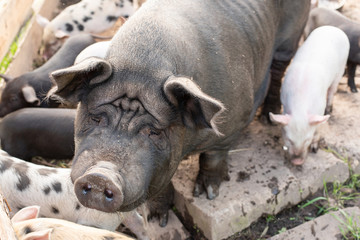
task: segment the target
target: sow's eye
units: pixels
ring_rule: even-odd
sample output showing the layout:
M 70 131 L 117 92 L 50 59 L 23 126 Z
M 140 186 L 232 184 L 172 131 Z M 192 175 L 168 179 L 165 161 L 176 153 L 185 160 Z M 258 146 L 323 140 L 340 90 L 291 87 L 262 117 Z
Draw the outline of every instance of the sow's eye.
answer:
M 145 135 L 150 138 L 159 149 L 164 149 L 165 147 L 165 136 L 164 131 L 153 128 L 147 127 L 141 130 L 141 133 Z
M 107 117 L 101 114 L 97 115 L 91 115 L 89 116 L 91 123 L 97 126 L 106 126 L 108 124 Z

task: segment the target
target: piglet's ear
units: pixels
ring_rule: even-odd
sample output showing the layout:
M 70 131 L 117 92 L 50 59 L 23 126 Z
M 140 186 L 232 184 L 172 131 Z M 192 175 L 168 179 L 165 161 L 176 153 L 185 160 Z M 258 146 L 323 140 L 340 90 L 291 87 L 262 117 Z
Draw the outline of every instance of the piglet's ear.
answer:
M 60 39 L 66 37 L 70 36 L 69 35 L 69 34 L 59 29 L 60 30 L 56 30 L 55 35 L 55 37 Z
M 16 213 L 11 219 L 12 223 L 22 222 L 23 221 L 37 218 L 40 210 L 40 207 L 38 206 L 31 206 L 23 208 Z
M 278 123 L 283 125 L 287 125 L 290 122 L 291 116 L 287 114 L 274 114 L 270 112 L 269 114 L 270 118 L 270 120 L 274 123 Z
M 60 97 L 60 99 L 64 100 L 72 104 L 75 104 L 80 101 L 83 94 L 86 90 L 92 87 L 97 84 L 101 83 L 105 81 L 111 76 L 112 72 L 112 68 L 110 64 L 106 61 L 100 58 L 95 57 L 91 57 L 77 64 L 67 68 L 58 70 L 51 73 L 50 76 L 56 86 L 51 89 L 48 95 L 49 98 L 53 94 Z
M 0 74 L 0 78 L 3 78 L 6 83 L 11 82 L 9 81 L 13 80 L 13 78 L 9 76 L 2 74 Z
M 36 14 L 36 20 L 39 25 L 44 28 L 48 25 L 50 21 L 46 18 L 40 15 L 41 14 Z
M 24 97 L 26 101 L 26 102 L 36 105 L 34 106 L 39 106 L 40 104 L 40 100 L 41 99 L 37 98 L 36 93 L 33 87 L 29 86 L 25 86 L 22 88 L 22 92 Z
M 182 77 L 178 77 L 172 76 L 165 82 L 164 87 L 164 92 L 169 101 L 175 106 L 180 113 L 184 124 L 189 127 L 196 128 L 212 128 L 217 135 L 222 135 L 219 131 L 216 124 L 219 116 L 225 109 L 224 105 L 216 99 L 206 94 L 202 91 L 198 85 L 188 78 Z
M 44 229 L 46 230 L 32 232 L 28 234 L 27 234 L 22 238 L 20 239 L 25 240 L 50 240 L 51 238 L 51 232 L 54 230 L 52 229 Z
M 330 115 L 310 115 L 309 118 L 309 124 L 312 125 L 316 125 L 324 123 L 329 119 Z

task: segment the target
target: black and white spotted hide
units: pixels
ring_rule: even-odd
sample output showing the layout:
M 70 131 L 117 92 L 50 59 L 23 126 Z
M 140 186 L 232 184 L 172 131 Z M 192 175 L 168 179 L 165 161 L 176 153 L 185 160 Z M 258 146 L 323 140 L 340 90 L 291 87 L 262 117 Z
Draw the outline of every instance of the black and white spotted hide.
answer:
M 108 213 L 84 207 L 78 201 L 75 195 L 73 184 L 70 178 L 70 173 L 71 169 L 48 167 L 27 162 L 9 155 L 4 151 L 0 150 L 0 188 L 5 198 L 12 209 L 11 214 L 13 215 L 22 208 L 34 205 L 40 206 L 40 217 L 46 217 L 63 219 L 80 224 L 109 230 L 113 231 L 122 223 L 137 235 L 138 239 L 147 239 L 145 227 L 143 219 L 135 210 L 127 213 Z
M 112 27 L 119 17 L 123 17 L 126 18 L 130 16 L 136 11 L 132 0 L 83 0 L 78 3 L 70 6 L 66 8 L 58 15 L 54 19 L 50 21 L 43 17 L 38 15 L 37 19 L 40 24 L 45 27 L 44 31 L 43 40 L 46 43 L 53 41 L 53 37 L 62 38 L 66 36 L 70 36 L 85 32 L 86 33 L 100 33 Z

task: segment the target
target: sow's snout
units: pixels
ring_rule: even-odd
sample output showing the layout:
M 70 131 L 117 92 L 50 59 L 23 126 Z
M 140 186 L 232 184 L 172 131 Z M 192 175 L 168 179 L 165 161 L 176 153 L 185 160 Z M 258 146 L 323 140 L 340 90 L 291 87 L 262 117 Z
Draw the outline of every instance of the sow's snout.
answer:
M 81 176 L 77 178 L 74 183 L 74 187 L 76 195 L 81 204 L 82 204 L 86 207 L 96 209 L 105 212 L 116 212 L 123 203 L 124 198 L 121 175 L 116 173 L 110 163 L 103 162 L 102 164 L 97 164 L 89 169 Z

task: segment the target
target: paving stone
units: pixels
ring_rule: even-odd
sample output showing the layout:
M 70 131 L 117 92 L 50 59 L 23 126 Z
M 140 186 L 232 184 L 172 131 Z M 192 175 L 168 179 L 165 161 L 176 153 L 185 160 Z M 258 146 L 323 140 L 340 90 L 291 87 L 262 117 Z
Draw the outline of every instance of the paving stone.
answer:
M 282 148 L 281 130 L 280 126 L 266 126 L 255 120 L 244 131 L 237 147 L 231 152 L 229 162 L 229 170 L 231 178 L 230 182 L 223 182 L 220 189 L 220 196 L 214 200 L 210 201 L 203 195 L 198 198 L 191 196 L 198 169 L 198 161 L 197 156 L 192 156 L 181 163 L 173 179 L 174 186 L 176 190 L 175 205 L 187 223 L 197 227 L 210 240 L 224 239 L 246 228 L 264 214 L 275 214 L 287 207 L 290 207 L 297 204 L 316 191 L 323 188 L 323 183 L 336 181 L 343 182 L 349 177 L 349 169 L 346 163 L 331 152 L 319 150 L 317 154 L 310 153 L 306 162 L 302 167 L 295 167 L 284 160 Z M 358 172 L 360 171 L 359 162 L 360 156 L 359 145 L 360 128 L 355 127 L 360 118 L 359 103 L 359 94 L 352 94 L 347 92 L 343 83 L 343 89 L 335 96 L 333 113 L 330 121 L 321 131 L 327 144 L 340 154 L 348 155 L 351 160 L 353 168 Z
M 360 209 L 357 207 L 352 207 L 341 210 L 344 212 L 337 211 L 332 212 L 305 223 L 294 228 L 272 237 L 268 240 L 283 240 L 296 239 L 300 240 L 302 239 L 307 240 L 311 239 L 318 240 L 343 239 L 341 229 L 346 233 L 348 228 L 345 226 L 349 224 L 349 218 L 358 224 L 354 226 L 359 226 L 360 220 Z

